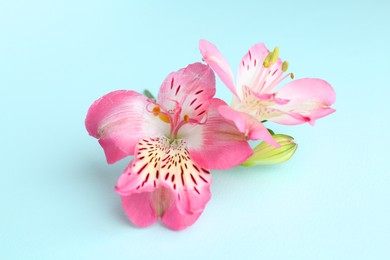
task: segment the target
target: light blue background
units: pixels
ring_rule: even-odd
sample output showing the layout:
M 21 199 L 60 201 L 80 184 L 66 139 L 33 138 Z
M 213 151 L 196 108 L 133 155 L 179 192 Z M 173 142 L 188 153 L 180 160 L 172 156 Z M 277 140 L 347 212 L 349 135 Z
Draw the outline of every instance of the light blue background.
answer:
M 7 259 L 168 259 L 215 259 L 219 258 L 272 259 L 390 259 L 390 162 L 389 54 L 390 1 L 306 1 L 238 1 L 234 3 L 201 1 L 163 3 L 147 1 L 0 1 L 0 109 L 1 113 L 0 174 L 0 259 Z M 197 224 L 179 233 L 170 231 L 160 224 L 144 229 L 134 228 L 121 210 L 120 199 L 112 187 L 130 159 L 125 159 L 114 165 L 107 165 L 102 150 L 95 139 L 88 136 L 84 126 L 85 115 L 92 102 L 104 94 L 117 89 L 151 90 L 155 92 L 168 73 L 201 59 L 197 46 L 201 37 L 214 42 L 226 56 L 235 71 L 242 56 L 252 44 L 263 40 L 270 48 L 278 44 L 282 58 L 287 59 L 296 77 L 318 77 L 328 80 L 337 91 L 336 113 L 319 121 L 314 128 L 307 125 L 293 127 L 273 126 L 277 132 L 293 135 L 299 144 L 296 154 L 287 164 L 265 167 L 237 168 L 226 171 L 213 171 L 212 199 Z M 231 95 L 221 82 L 217 81 L 218 96 L 230 102 Z

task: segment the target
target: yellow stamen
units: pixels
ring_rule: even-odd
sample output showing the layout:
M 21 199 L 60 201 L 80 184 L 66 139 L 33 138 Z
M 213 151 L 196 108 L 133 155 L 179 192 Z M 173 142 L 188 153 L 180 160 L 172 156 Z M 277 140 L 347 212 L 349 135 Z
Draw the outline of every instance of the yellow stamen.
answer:
M 271 55 L 271 59 L 270 60 L 271 64 L 275 64 L 278 59 L 279 49 L 278 47 L 275 47 Z
M 292 73 L 290 73 L 290 78 L 293 79 L 294 79 L 294 74 Z
M 288 70 L 288 62 L 286 61 L 285 60 L 282 64 L 282 71 L 285 72 Z
M 162 113 L 159 113 L 158 115 L 161 120 L 166 123 L 170 123 L 170 118 L 166 115 Z
M 270 65 L 271 55 L 272 55 L 271 52 L 265 57 L 263 64 L 263 65 L 265 68 L 269 68 L 271 64 Z
M 160 111 L 160 107 L 159 106 L 155 106 L 152 111 L 154 116 L 158 116 Z
M 184 121 L 187 122 L 189 121 L 189 117 L 186 113 L 186 115 L 184 115 Z

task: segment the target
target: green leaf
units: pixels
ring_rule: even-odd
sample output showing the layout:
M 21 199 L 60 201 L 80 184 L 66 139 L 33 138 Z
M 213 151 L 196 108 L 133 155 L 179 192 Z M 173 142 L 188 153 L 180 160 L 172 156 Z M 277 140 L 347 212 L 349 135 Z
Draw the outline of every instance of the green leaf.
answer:
M 155 98 L 151 92 L 149 90 L 145 89 L 143 93 L 144 93 L 145 96 L 151 99 L 155 99 Z

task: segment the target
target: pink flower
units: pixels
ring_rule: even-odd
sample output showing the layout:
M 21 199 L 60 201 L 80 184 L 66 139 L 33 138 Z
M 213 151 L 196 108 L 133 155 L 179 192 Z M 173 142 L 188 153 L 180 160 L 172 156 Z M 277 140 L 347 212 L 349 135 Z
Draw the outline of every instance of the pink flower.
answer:
M 294 78 L 292 73 L 284 74 L 288 68 L 288 63 L 281 60 L 278 56 L 279 49 L 276 47 L 271 53 L 262 42 L 253 46 L 243 58 L 239 66 L 236 86 L 234 83 L 234 78 L 231 70 L 226 60 L 215 46 L 211 43 L 205 40 L 200 40 L 199 47 L 204 61 L 210 65 L 224 83 L 234 93 L 232 108 L 224 106 L 219 109 L 223 116 L 234 121 L 239 129 L 243 131 L 249 131 L 249 136 L 255 120 L 258 124 L 262 121 L 267 120 L 286 125 L 294 125 L 308 122 L 313 125 L 315 120 L 324 117 L 336 111 L 330 107 L 334 103 L 336 95 L 330 84 L 323 80 L 314 78 L 305 78 L 292 81 L 288 83 L 276 90 L 275 89 L 282 81 L 288 77 Z
M 233 167 L 243 162 L 251 156 L 253 152 L 243 136 L 232 122 L 223 118 L 218 112 L 217 107 L 227 105 L 223 101 L 212 97 L 215 93 L 215 80 L 213 71 L 206 65 L 196 63 L 167 76 L 161 87 L 156 101 L 150 99 L 134 91 L 115 91 L 104 96 L 93 103 L 88 112 L 86 120 L 86 127 L 90 135 L 98 139 L 105 152 L 108 163 L 113 163 L 129 155 L 134 155 L 134 158 L 117 182 L 116 190 L 122 197 L 122 205 L 127 215 L 134 224 L 141 227 L 149 226 L 161 217 L 162 222 L 171 229 L 178 230 L 185 228 L 194 223 L 201 214 L 210 198 L 211 175 L 209 169 L 225 169 Z

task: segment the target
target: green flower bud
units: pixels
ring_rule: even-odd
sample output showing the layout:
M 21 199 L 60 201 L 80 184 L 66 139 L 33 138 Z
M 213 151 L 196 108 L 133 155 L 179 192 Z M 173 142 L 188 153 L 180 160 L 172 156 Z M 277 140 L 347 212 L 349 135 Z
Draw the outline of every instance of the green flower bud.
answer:
M 249 159 L 242 164 L 244 166 L 262 165 L 266 165 L 282 163 L 290 159 L 295 152 L 297 148 L 298 144 L 294 142 L 293 137 L 286 135 L 281 134 L 273 135 L 274 140 L 282 146 L 278 148 L 274 147 L 265 142 L 262 142 L 253 149 L 254 153 Z

